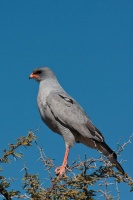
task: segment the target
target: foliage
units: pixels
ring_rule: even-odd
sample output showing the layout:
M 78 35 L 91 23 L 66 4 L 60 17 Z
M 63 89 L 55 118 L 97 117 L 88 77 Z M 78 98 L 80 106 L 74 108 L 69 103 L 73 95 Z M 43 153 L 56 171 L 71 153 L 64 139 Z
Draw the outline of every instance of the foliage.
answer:
M 31 130 L 26 137 L 22 137 L 18 138 L 16 144 L 11 144 L 8 146 L 8 150 L 4 150 L 2 155 L 0 159 L 1 165 L 12 163 L 11 158 L 12 156 L 17 159 L 22 159 L 22 153 L 18 153 L 17 151 L 20 146 L 31 148 L 34 143 L 36 145 L 36 149 L 39 150 L 40 160 L 43 164 L 48 173 L 49 180 L 51 185 L 45 189 L 42 185 L 40 178 L 37 174 L 31 174 L 28 170 L 24 162 L 23 161 L 24 169 L 23 167 L 24 172 L 24 176 L 22 179 L 22 184 L 25 194 L 23 194 L 19 191 L 13 190 L 9 190 L 12 183 L 10 180 L 2 175 L 0 177 L 0 192 L 4 199 L 9 200 L 13 198 L 23 199 L 40 200 L 38 199 L 45 200 L 66 200 L 70 199 L 85 200 L 93 200 L 99 195 L 103 195 L 104 199 L 111 200 L 115 198 L 108 191 L 108 186 L 112 184 L 116 184 L 116 188 L 118 195 L 118 199 L 120 199 L 118 187 L 118 184 L 123 182 L 129 186 L 131 193 L 133 190 L 133 182 L 132 178 L 127 175 L 122 176 L 117 170 L 116 173 L 113 169 L 113 165 L 106 159 L 102 155 L 97 159 L 91 158 L 87 158 L 85 154 L 84 161 L 80 160 L 80 157 L 69 166 L 67 166 L 67 172 L 61 177 L 56 177 L 58 176 L 53 177 L 51 171 L 55 166 L 53 160 L 47 157 L 44 152 L 42 148 L 37 144 L 37 138 Z M 124 150 L 125 146 L 130 143 L 131 136 L 128 141 L 121 146 L 118 151 L 119 155 L 123 149 Z M 97 190 L 95 189 L 97 184 L 101 189 Z M 100 166 L 99 168 L 95 165 L 99 162 Z M 0 168 L 1 173 L 4 171 Z M 105 187 L 104 191 L 102 186 Z

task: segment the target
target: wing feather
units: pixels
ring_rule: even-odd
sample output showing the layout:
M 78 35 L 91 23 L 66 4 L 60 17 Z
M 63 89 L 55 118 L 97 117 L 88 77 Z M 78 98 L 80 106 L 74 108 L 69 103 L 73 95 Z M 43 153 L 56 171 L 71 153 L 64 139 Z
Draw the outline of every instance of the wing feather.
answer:
M 103 142 L 104 139 L 102 135 L 98 129 L 94 126 L 89 118 L 85 112 L 79 104 L 72 98 L 67 93 L 63 92 L 56 92 L 54 91 L 49 94 L 46 100 L 49 107 L 51 111 L 55 118 L 70 129 L 74 129 L 75 130 L 84 137 L 91 138 L 97 141 L 102 142 Z

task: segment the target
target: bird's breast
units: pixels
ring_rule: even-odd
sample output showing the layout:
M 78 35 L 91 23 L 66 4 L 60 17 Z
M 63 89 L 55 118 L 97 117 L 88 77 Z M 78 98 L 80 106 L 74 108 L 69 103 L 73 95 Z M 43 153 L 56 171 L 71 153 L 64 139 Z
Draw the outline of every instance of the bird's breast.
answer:
M 58 123 L 55 118 L 51 112 L 50 108 L 48 106 L 45 98 L 42 98 L 39 94 L 37 100 L 38 107 L 41 117 L 43 121 L 53 132 L 57 132 L 58 134 Z

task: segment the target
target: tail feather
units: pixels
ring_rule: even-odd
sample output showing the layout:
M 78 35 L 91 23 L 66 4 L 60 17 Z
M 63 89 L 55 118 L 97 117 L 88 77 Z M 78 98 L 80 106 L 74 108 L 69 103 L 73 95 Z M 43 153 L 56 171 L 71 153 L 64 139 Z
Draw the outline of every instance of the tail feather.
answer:
M 120 171 L 124 176 L 125 172 L 124 170 L 118 161 L 117 160 L 117 156 L 115 152 L 104 142 L 99 142 L 95 141 L 96 143 L 97 149 L 106 156 L 111 163 L 115 165 L 119 172 Z

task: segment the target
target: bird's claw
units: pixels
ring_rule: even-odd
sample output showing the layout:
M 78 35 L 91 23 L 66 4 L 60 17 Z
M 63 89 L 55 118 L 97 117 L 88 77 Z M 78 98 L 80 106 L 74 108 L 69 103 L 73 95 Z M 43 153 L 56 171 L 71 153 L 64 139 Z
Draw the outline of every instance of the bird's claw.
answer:
M 61 167 L 57 167 L 55 170 L 55 174 L 58 176 L 66 175 L 65 172 L 66 171 L 64 166 L 59 166 Z

